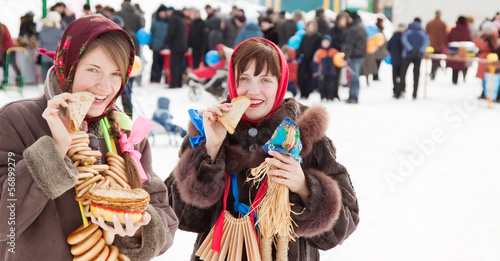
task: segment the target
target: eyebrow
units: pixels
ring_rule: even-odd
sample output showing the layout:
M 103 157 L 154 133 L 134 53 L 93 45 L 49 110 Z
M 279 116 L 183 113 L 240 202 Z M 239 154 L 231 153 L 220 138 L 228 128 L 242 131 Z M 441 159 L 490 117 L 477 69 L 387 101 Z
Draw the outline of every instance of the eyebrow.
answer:
M 88 63 L 83 65 L 86 65 L 94 67 L 101 69 L 101 66 L 95 65 L 97 64 L 95 64 Z M 114 71 L 116 71 L 120 72 L 120 69 L 118 68 Z

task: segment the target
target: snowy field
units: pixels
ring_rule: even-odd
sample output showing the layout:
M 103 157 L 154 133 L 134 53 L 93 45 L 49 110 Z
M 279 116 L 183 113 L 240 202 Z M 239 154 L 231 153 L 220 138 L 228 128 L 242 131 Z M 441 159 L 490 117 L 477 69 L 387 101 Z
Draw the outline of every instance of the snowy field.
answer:
M 360 104 L 354 105 L 343 102 L 324 103 L 330 115 L 328 134 L 336 145 L 338 161 L 347 167 L 359 200 L 361 221 L 356 232 L 340 246 L 322 253 L 322 260 L 500 260 L 498 248 L 500 241 L 500 189 L 500 179 L 497 168 L 500 155 L 500 104 L 493 104 L 493 108 L 488 108 L 487 101 L 475 99 L 479 94 L 479 80 L 474 78 L 475 67 L 470 69 L 465 83 L 459 82 L 458 86 L 451 85 L 451 71 L 439 70 L 435 81 L 428 81 L 427 98 L 423 98 L 424 92 L 424 80 L 421 76 L 419 98 L 415 101 L 409 97 L 399 100 L 392 99 L 391 67 L 382 63 L 380 70 L 380 81 L 366 85 L 365 77 L 361 78 Z M 202 108 L 217 101 L 205 91 L 199 102 L 193 102 L 188 99 L 188 88 L 168 89 L 159 84 L 149 84 L 144 76 L 143 87 L 134 87 L 134 101 L 136 113 L 151 118 L 158 96 L 170 97 L 174 123 L 186 128 L 188 120 L 187 109 L 192 108 Z M 157 137 L 153 146 L 154 168 L 159 177 L 166 178 L 178 162 L 178 146 L 164 135 Z M 177 231 L 173 246 L 166 253 L 154 260 L 189 260 L 195 235 L 187 232 Z M 0 105 L 21 98 L 15 91 L 0 92 Z M 27 86 L 23 98 L 38 96 L 38 87 Z M 309 99 L 300 101 L 309 105 L 320 103 L 319 93 L 313 93 Z M 343 87 L 340 91 L 341 98 L 346 99 L 349 91 Z M 411 92 L 412 77 L 407 77 L 407 92 Z

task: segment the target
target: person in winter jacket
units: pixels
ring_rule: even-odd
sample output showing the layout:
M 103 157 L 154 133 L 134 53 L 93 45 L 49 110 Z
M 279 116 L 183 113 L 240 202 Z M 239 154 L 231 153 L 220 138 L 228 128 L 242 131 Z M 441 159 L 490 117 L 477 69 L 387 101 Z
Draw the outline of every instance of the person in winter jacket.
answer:
M 367 37 L 365 29 L 361 22 L 361 18 L 356 11 L 349 11 L 350 18 L 350 22 L 345 34 L 346 35 L 345 42 L 342 49 L 345 54 L 345 59 L 348 63 L 349 68 L 351 69 L 350 73 L 351 87 L 350 86 L 349 97 L 346 103 L 358 103 L 359 89 L 360 89 L 359 82 L 359 78 L 361 74 L 361 67 L 364 61 L 366 55 L 366 51 Z
M 487 58 L 487 54 L 494 53 L 500 54 L 500 37 L 495 25 L 492 22 L 488 21 L 482 24 L 481 31 L 481 35 L 473 40 L 479 50 L 478 58 L 482 58 L 483 59 Z M 483 90 L 479 98 L 483 99 L 487 97 L 484 94 L 484 89 L 488 83 L 485 80 L 485 73 L 489 73 L 489 64 L 485 63 L 479 63 L 478 66 L 476 77 L 482 80 L 482 84 Z M 500 101 L 500 96 L 496 99 Z
M 184 53 L 188 50 L 187 46 L 186 25 L 185 15 L 181 11 L 177 11 L 172 7 L 167 7 L 168 25 L 168 32 L 165 41 L 164 45 L 169 47 L 167 53 L 170 53 L 170 61 L 171 69 L 170 67 L 171 79 L 170 88 L 178 88 L 182 87 L 182 79 L 183 69 L 182 65 L 184 57 Z
M 122 9 L 115 14 L 119 16 L 123 19 L 124 23 L 124 27 L 126 31 L 132 32 L 135 34 L 140 29 L 144 27 L 144 25 L 141 20 L 141 18 L 137 13 L 135 9 L 132 5 L 130 0 L 124 0 L 121 6 Z
M 338 89 L 333 89 L 335 88 L 334 81 L 335 70 L 335 66 L 333 62 L 334 55 L 338 53 L 336 49 L 331 47 L 331 37 L 328 35 L 324 35 L 321 44 L 321 48 L 316 51 L 313 62 L 314 62 L 313 70 L 318 80 L 319 89 L 321 100 L 333 101 L 334 98 L 338 98 Z
M 257 19 L 252 18 L 248 18 L 250 19 L 247 19 L 245 27 L 239 32 L 232 47 L 234 48 L 239 45 L 242 41 L 252 38 L 257 37 L 262 37 L 263 39 L 264 35 L 259 26 L 257 23 L 258 23 Z
M 426 32 L 422 29 L 421 24 L 420 18 L 415 18 L 413 22 L 409 25 L 407 30 L 403 33 L 402 38 L 403 49 L 402 56 L 401 80 L 398 90 L 396 92 L 396 98 L 401 97 L 402 93 L 405 92 L 405 86 L 406 74 L 409 66 L 412 62 L 414 67 L 413 72 L 413 93 L 412 95 L 413 99 L 417 99 L 418 84 L 420 73 L 420 69 L 421 59 L 423 58 L 426 48 L 429 44 L 429 38 Z
M 332 40 L 330 45 L 337 50 L 342 50 L 342 46 L 344 45 L 345 41 L 345 32 L 347 28 L 347 22 L 349 17 L 348 13 L 344 11 L 339 14 L 336 18 L 334 25 L 334 27 L 330 30 L 329 34 Z M 333 77 L 333 81 L 334 97 L 335 98 L 339 99 L 338 94 L 338 90 L 342 68 L 335 65 L 335 73 Z
M 447 37 L 447 40 L 449 43 L 454 42 L 472 41 L 471 35 L 468 24 L 467 20 L 464 16 L 460 16 L 457 20 L 456 25 L 450 32 Z M 466 76 L 467 71 L 467 67 L 466 62 L 452 61 L 447 61 L 445 66 L 452 68 L 452 82 L 455 86 L 458 82 L 458 75 L 460 71 L 462 72 L 464 81 Z
M 273 23 L 269 17 L 265 17 L 260 20 L 260 27 L 264 35 L 264 38 L 269 40 L 277 45 L 279 44 L 279 40 L 278 35 L 276 31 Z
M 445 23 L 441 19 L 441 13 L 438 9 L 435 13 L 435 18 L 429 22 L 427 24 L 425 29 L 428 33 L 430 42 L 430 46 L 434 48 L 434 54 L 439 54 L 443 53 L 446 49 L 447 43 L 446 34 L 447 36 L 447 27 Z M 437 70 L 440 66 L 440 60 L 432 60 L 432 63 L 430 77 L 433 81 L 434 80 Z
M 208 37 L 208 46 L 209 50 L 215 50 L 215 48 L 218 44 L 222 44 L 224 39 L 223 33 L 224 25 L 224 20 L 217 16 L 215 16 L 211 18 L 212 19 L 206 21 L 206 26 L 209 30 Z
M 402 57 L 403 45 L 401 39 L 403 33 L 405 29 L 404 24 L 399 24 L 397 28 L 388 42 L 387 45 L 388 50 L 391 56 L 392 73 L 393 89 L 393 97 L 396 97 L 396 92 L 401 81 L 401 71 Z
M 7 50 L 12 47 L 17 47 L 16 42 L 12 38 L 10 33 L 6 25 L 0 23 L 0 67 L 4 67 L 4 76 L 3 81 L 6 82 L 8 73 L 6 61 Z M 19 82 L 22 78 L 21 70 L 19 68 L 17 64 L 15 52 L 11 52 L 10 57 L 9 66 L 13 67 L 15 71 L 17 76 L 16 80 Z
M 68 26 L 56 53 L 44 53 L 54 56 L 56 61 L 45 83 L 44 95 L 38 98 L 17 101 L 6 105 L 0 109 L 0 171 L 0 184 L 5 188 L 15 179 L 15 191 L 3 189 L 0 193 L 0 207 L 5 210 L 12 203 L 11 198 L 17 199 L 15 207 L 15 224 L 9 223 L 10 211 L 0 211 L 0 259 L 8 261 L 19 260 L 73 260 L 72 248 L 67 242 L 68 235 L 82 224 L 82 215 L 75 197 L 75 186 L 78 179 L 78 171 L 67 155 L 71 140 L 67 117 L 62 118 L 59 113 L 60 107 L 68 107 L 68 103 L 75 102 L 74 93 L 85 91 L 94 93 L 97 98 L 88 111 L 81 129 L 90 135 L 91 147 L 106 155 L 107 149 L 99 121 L 103 117 L 109 118 L 112 129 L 110 136 L 115 139 L 124 132 L 116 118 L 120 113 L 114 103 L 124 88 L 134 59 L 134 47 L 128 34 L 113 22 L 101 16 L 87 16 L 77 20 Z M 146 138 L 135 147 L 142 155 L 140 162 L 144 169 L 147 179 L 143 184 L 138 176 L 137 182 L 133 187 L 142 186 L 150 195 L 150 201 L 142 220 L 135 224 L 127 224 L 123 227 L 115 222 L 116 226 L 105 224 L 101 218 L 91 220 L 103 229 L 116 234 L 113 245 L 132 260 L 149 260 L 165 251 L 171 246 L 178 223 L 177 219 L 167 200 L 167 191 L 165 185 L 152 170 L 151 149 Z M 9 233 L 15 233 L 15 253 L 9 250 Z M 116 140 L 117 151 L 121 155 L 120 143 Z M 106 157 L 100 157 L 101 163 L 105 163 Z M 130 181 L 134 176 L 128 175 Z
M 298 81 L 300 92 L 300 97 L 307 99 L 314 89 L 317 83 L 313 77 L 313 62 L 314 54 L 321 46 L 322 36 L 318 32 L 317 24 L 315 20 L 310 20 L 306 25 L 306 33 L 303 37 L 297 50 L 296 57 L 299 62 Z
M 223 34 L 224 32 L 224 42 L 223 40 L 224 45 L 232 47 L 239 32 L 243 29 L 245 25 L 246 19 L 245 15 L 241 13 L 234 13 L 236 14 L 231 14 L 229 18 L 227 18 L 225 24 Z
M 38 39 L 39 37 L 40 47 L 49 51 L 56 51 L 57 48 L 62 38 L 64 32 L 61 25 L 61 16 L 56 11 L 50 11 L 47 15 L 42 21 L 42 29 L 39 34 Z M 41 76 L 44 82 L 48 71 L 52 66 L 55 60 L 47 56 L 41 54 L 42 72 Z
M 199 10 L 195 9 L 192 13 L 191 19 L 192 19 L 187 41 L 189 50 L 191 51 L 193 60 L 193 69 L 199 68 L 200 65 L 203 60 L 204 55 L 203 44 L 204 36 L 203 38 L 204 33 L 204 29 L 206 26 L 205 22 L 201 18 Z
M 155 83 L 160 83 L 162 78 L 164 61 L 164 56 L 160 54 L 160 51 L 168 48 L 164 45 L 168 30 L 167 13 L 167 7 L 163 4 L 159 6 L 152 19 L 150 33 L 151 31 L 151 39 L 149 45 L 151 50 L 153 51 L 152 64 L 150 76 L 150 82 Z
M 292 48 L 288 47 L 288 45 L 282 45 L 281 49 L 286 59 L 289 70 L 289 78 L 287 87 L 287 91 L 291 92 L 294 98 L 298 93 L 297 88 L 297 81 L 298 65 L 296 59 L 295 60 L 296 54 L 295 56 L 296 51 Z
M 277 170 L 268 172 L 273 181 L 289 187 L 289 199 L 292 206 L 291 216 L 298 239 L 289 242 L 288 261 L 319 260 L 319 250 L 328 250 L 343 242 L 356 228 L 359 221 L 357 199 L 346 168 L 336 161 L 335 148 L 330 140 L 325 134 L 328 124 L 326 109 L 320 105 L 309 107 L 301 104 L 293 98 L 284 99 L 288 81 L 288 71 L 285 57 L 276 45 L 266 39 L 254 38 L 243 42 L 235 49 L 231 58 L 228 79 L 228 87 L 230 99 L 244 95 L 252 99 L 252 104 L 245 112 L 232 135 L 228 135 L 226 130 L 216 116 L 228 111 L 232 105 L 228 103 L 221 103 L 209 107 L 198 116 L 194 115 L 194 120 L 199 128 L 203 127 L 205 135 L 201 135 L 192 123 L 189 124 L 188 133 L 181 146 L 179 163 L 165 182 L 171 190 L 170 201 L 179 218 L 181 229 L 198 234 L 191 260 L 200 260 L 194 253 L 208 235 L 225 206 L 232 216 L 247 215 L 242 208 L 238 208 L 241 212 L 236 211 L 234 203 L 247 204 L 253 202 L 260 187 L 251 187 L 245 180 L 251 176 L 250 170 L 265 161 L 277 167 Z M 297 123 L 303 148 L 300 154 L 303 164 L 284 154 L 273 152 L 267 155 L 262 148 L 285 117 L 289 117 Z M 224 193 L 230 187 L 238 193 Z M 244 250 L 242 260 L 248 260 Z

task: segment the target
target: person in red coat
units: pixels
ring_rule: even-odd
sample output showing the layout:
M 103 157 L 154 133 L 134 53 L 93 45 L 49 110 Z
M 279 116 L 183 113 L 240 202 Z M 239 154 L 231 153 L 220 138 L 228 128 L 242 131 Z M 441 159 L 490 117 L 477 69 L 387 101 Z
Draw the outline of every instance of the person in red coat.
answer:
M 4 24 L 0 23 L 0 40 L 1 38 L 0 45 L 0 66 L 4 68 L 4 80 L 1 82 L 6 81 L 8 73 L 7 75 L 8 70 L 6 70 L 7 66 L 6 65 L 6 53 L 9 48 L 17 46 L 16 42 L 12 39 L 11 35 L 8 29 Z M 11 52 L 10 55 L 10 63 L 8 64 L 12 65 L 17 75 L 17 80 L 18 82 L 21 76 L 21 72 L 18 66 L 17 67 L 15 52 Z
M 482 25 L 481 29 L 481 33 L 480 37 L 475 37 L 474 42 L 479 49 L 479 53 L 478 58 L 486 58 L 488 54 L 496 52 L 498 53 L 499 49 L 499 45 L 498 43 L 499 39 L 499 35 L 497 30 L 495 26 L 492 22 L 487 21 Z M 479 63 L 477 71 L 476 78 L 480 78 L 482 81 L 482 87 L 485 88 L 484 74 L 489 71 L 488 67 L 489 65 L 485 63 Z M 485 98 L 483 90 L 479 98 Z
M 448 34 L 447 39 L 449 43 L 453 42 L 472 41 L 471 35 L 468 24 L 467 19 L 463 16 L 459 16 L 455 27 L 451 29 L 450 33 Z M 447 61 L 447 66 L 453 69 L 452 80 L 453 84 L 456 85 L 458 81 L 458 77 L 459 71 L 462 71 L 464 82 L 466 76 L 467 70 L 467 66 L 465 62 L 455 61 Z

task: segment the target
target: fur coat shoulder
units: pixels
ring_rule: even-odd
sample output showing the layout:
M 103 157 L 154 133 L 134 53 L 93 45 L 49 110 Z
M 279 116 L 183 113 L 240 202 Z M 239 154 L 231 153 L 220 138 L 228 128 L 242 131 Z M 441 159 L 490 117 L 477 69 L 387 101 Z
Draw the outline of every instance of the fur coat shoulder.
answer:
M 293 204 L 291 217 L 296 224 L 295 233 L 300 237 L 294 242 L 290 242 L 288 256 L 290 261 L 297 260 L 319 260 L 319 249 L 324 250 L 330 249 L 343 242 L 356 228 L 359 221 L 357 199 L 347 169 L 336 161 L 335 148 L 329 138 L 324 135 L 328 125 L 328 115 L 324 107 L 314 106 L 310 108 L 299 103 L 294 98 L 285 100 L 284 104 L 270 117 L 262 120 L 255 127 L 241 121 L 236 128 L 235 133 L 227 136 L 213 164 L 203 141 L 198 147 L 192 148 L 188 137 L 200 135 L 191 123 L 188 129 L 188 135 L 181 146 L 179 163 L 165 182 L 171 193 L 169 199 L 179 219 L 179 229 L 198 233 L 191 260 L 199 260 L 194 254 L 215 223 L 222 209 L 222 201 L 225 185 L 225 171 L 237 172 L 238 177 L 239 201 L 248 205 L 255 197 L 257 188 L 251 188 L 245 180 L 249 169 L 256 167 L 263 162 L 267 155 L 261 148 L 271 137 L 274 131 L 285 117 L 293 119 L 299 126 L 303 148 L 300 154 L 303 159 L 302 166 L 310 193 L 305 205 L 297 194 L 290 192 L 290 200 Z M 233 206 L 234 198 L 230 192 L 227 201 L 227 210 L 237 217 Z

